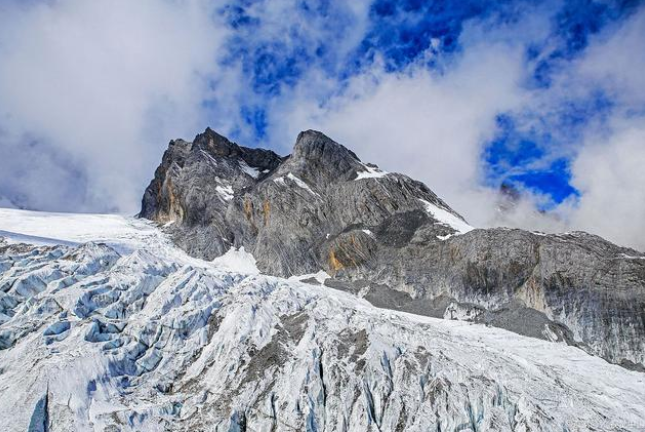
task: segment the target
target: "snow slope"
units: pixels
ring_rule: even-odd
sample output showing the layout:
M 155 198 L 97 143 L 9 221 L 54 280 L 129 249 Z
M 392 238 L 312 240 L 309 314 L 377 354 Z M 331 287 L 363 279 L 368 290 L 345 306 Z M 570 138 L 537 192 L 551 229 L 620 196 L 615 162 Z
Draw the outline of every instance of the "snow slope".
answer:
M 310 283 L 259 275 L 248 253 L 233 250 L 214 262 L 194 260 L 175 248 L 158 229 L 146 222 L 117 216 L 44 214 L 1 209 L 0 228 L 13 244 L 0 245 L 0 407 L 3 431 L 41 430 L 46 420 L 50 431 L 157 431 L 330 430 L 359 431 L 645 431 L 645 374 L 622 369 L 573 347 L 527 338 L 502 330 L 456 321 L 438 320 L 376 308 L 351 295 L 322 286 L 312 277 Z
M 103 242 L 124 253 L 129 253 L 147 245 L 168 242 L 166 238 L 150 221 L 113 214 L 79 214 L 38 212 L 0 208 L 0 235 L 11 241 L 42 245 L 67 244 L 79 244 L 89 242 Z M 24 236 L 33 237 L 29 239 Z
M 473 227 L 467 224 L 464 220 L 450 212 L 435 205 L 426 200 L 420 199 L 420 200 L 425 207 L 427 212 L 440 223 L 452 228 L 460 234 L 464 234 L 474 229 Z M 443 240 L 449 236 L 442 238 Z

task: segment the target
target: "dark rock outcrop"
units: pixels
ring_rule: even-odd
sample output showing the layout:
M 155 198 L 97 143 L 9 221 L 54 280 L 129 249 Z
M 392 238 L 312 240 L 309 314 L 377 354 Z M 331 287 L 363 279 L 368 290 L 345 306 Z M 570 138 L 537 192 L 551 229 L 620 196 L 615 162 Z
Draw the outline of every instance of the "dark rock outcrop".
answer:
M 192 142 L 172 141 L 143 198 L 141 216 L 165 225 L 178 245 L 192 255 L 211 260 L 233 247 L 243 247 L 254 255 L 261 271 L 278 276 L 313 273 L 323 269 L 334 278 L 326 284 L 357 293 L 376 305 L 431 316 L 477 321 L 536 337 L 578 344 L 614 363 L 645 364 L 645 256 L 637 251 L 617 246 L 593 235 L 580 232 L 550 235 L 514 229 L 469 229 L 464 219 L 423 184 L 401 174 L 385 174 L 372 165 L 363 163 L 354 153 L 317 131 L 300 132 L 291 156 L 281 157 L 271 151 L 241 147 L 208 129 Z

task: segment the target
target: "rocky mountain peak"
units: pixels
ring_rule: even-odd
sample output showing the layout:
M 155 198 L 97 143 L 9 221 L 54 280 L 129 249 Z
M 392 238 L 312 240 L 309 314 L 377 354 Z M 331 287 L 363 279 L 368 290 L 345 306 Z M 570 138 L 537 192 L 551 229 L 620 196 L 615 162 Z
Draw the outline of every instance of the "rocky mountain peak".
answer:
M 240 154 L 240 147 L 215 131 L 208 127 L 204 132 L 196 136 L 193 142 L 193 149 L 202 149 L 210 151 L 213 155 L 222 156 L 234 156 Z
M 363 171 L 365 168 L 356 154 L 319 131 L 309 130 L 299 133 L 292 153 L 282 169 L 282 172 L 292 172 L 305 178 L 315 184 L 322 185 L 332 182 L 349 179 L 358 171 Z
M 272 151 L 264 149 L 256 149 L 240 146 L 208 127 L 203 133 L 197 135 L 194 140 L 192 146 L 192 151 L 205 151 L 211 156 L 218 158 L 223 158 L 233 160 L 242 161 L 252 168 L 256 168 L 260 170 L 273 170 L 282 162 L 283 158 Z
M 574 233 L 553 235 L 506 229 L 474 229 L 425 185 L 404 175 L 384 172 L 362 162 L 353 152 L 320 132 L 309 130 L 299 134 L 292 154 L 284 159 L 270 150 L 241 147 L 209 129 L 189 143 L 171 145 L 144 196 L 141 215 L 164 225 L 178 246 L 193 256 L 211 260 L 233 249 L 242 248 L 253 255 L 261 272 L 281 277 L 326 272 L 328 285 L 359 295 L 377 306 L 441 318 L 462 319 L 485 323 L 534 337 L 578 345 L 612 362 L 641 364 L 645 362 L 645 256 L 593 236 Z M 639 335 L 625 338 L 621 334 Z
M 320 160 L 324 162 L 333 162 L 339 160 L 349 160 L 359 162 L 361 161 L 356 154 L 327 136 L 323 133 L 315 130 L 307 130 L 299 133 L 292 154 L 292 158 L 305 158 L 311 160 Z

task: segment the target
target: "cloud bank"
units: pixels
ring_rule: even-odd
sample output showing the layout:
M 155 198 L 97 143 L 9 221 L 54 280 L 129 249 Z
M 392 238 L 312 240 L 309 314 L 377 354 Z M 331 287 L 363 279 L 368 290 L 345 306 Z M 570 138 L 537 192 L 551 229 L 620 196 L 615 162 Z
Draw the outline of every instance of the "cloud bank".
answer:
M 209 91 L 209 79 L 218 73 L 217 52 L 227 32 L 218 29 L 198 2 L 170 2 L 159 0 L 128 1 L 124 0 L 107 1 L 66 0 L 31 4 L 9 3 L 3 5 L 0 22 L 0 126 L 2 153 L 0 195 L 11 196 L 18 205 L 48 210 L 105 211 L 119 209 L 132 212 L 155 166 L 161 144 L 176 136 L 193 133 L 209 121 L 200 107 L 201 100 Z

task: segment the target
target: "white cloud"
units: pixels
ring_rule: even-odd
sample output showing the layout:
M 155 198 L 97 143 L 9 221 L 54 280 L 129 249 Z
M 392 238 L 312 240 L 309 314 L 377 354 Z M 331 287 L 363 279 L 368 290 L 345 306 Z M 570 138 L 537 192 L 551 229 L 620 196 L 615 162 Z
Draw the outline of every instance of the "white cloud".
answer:
M 589 49 L 576 65 L 572 77 L 578 85 L 602 89 L 610 94 L 615 105 L 606 124 L 590 126 L 586 132 L 584 143 L 579 149 L 572 165 L 573 185 L 580 190 L 581 196 L 577 204 L 568 209 L 569 228 L 593 232 L 617 243 L 645 251 L 645 157 L 645 51 L 642 44 L 645 39 L 645 8 L 641 10 L 620 26 L 593 38 Z
M 126 0 L 63 0 L 55 2 L 21 5 L 17 3 L 5 4 L 0 15 L 0 129 L 5 133 L 2 142 L 4 178 L 21 176 L 26 180 L 11 192 L 25 196 L 25 204 L 50 209 L 103 210 L 115 207 L 122 211 L 133 212 L 137 210 L 142 191 L 153 172 L 162 150 L 169 139 L 181 135 L 192 135 L 206 123 L 200 103 L 209 90 L 206 79 L 217 72 L 216 52 L 226 34 L 211 21 L 211 13 L 195 1 L 143 0 L 134 2 Z M 21 153 L 27 139 L 38 142 L 45 154 L 34 152 L 40 163 L 29 166 L 28 151 Z M 75 162 L 76 173 L 54 160 L 62 158 Z M 87 181 L 86 189 L 76 187 L 74 174 L 78 182 Z
M 613 125 L 614 132 L 606 139 L 590 140 L 573 164 L 573 184 L 580 190 L 582 195 L 577 206 L 573 209 L 571 217 L 571 227 L 601 234 L 612 241 L 644 250 L 645 248 L 645 121 L 640 118 L 635 120 L 621 120 Z
M 622 106 L 630 108 L 636 106 L 641 108 L 645 102 L 645 50 L 643 46 L 645 39 L 645 8 L 642 8 L 625 22 L 620 22 L 608 30 L 593 38 L 590 46 L 577 66 L 576 72 L 578 79 L 582 82 L 592 82 L 608 91 Z
M 338 91 L 340 84 L 334 72 L 355 60 L 355 51 L 366 34 L 369 21 L 369 10 L 372 0 L 355 0 L 351 2 L 304 2 L 297 0 L 271 0 L 252 2 L 244 7 L 244 16 L 258 24 L 243 29 L 234 35 L 241 46 L 228 46 L 234 54 L 241 47 L 239 54 L 228 58 L 226 69 L 218 71 L 224 84 L 218 87 L 216 98 L 219 102 L 221 116 L 226 117 L 220 128 L 224 134 L 234 129 L 241 142 L 250 145 L 257 140 L 253 126 L 235 128 L 246 123 L 240 114 L 239 107 L 259 107 L 266 110 L 270 119 L 267 140 L 258 144 L 264 146 L 272 146 L 281 152 L 290 152 L 296 133 L 302 129 L 294 128 L 292 136 L 285 133 L 283 113 L 296 102 L 306 104 L 321 100 Z M 275 72 L 276 82 L 262 83 L 267 86 L 276 85 L 280 89 L 269 95 L 254 88 L 254 78 L 265 73 L 265 69 Z M 294 73 L 300 84 L 294 89 L 280 80 L 288 73 Z M 262 60 L 262 64 L 245 64 L 253 71 L 244 71 L 243 64 L 251 59 Z M 323 12 L 311 12 L 317 7 L 327 10 Z M 324 46 L 323 53 L 319 55 L 316 50 Z M 302 97 L 296 96 L 302 89 L 305 93 Z M 272 61 L 264 59 L 265 53 Z M 293 56 L 299 59 L 291 62 Z

